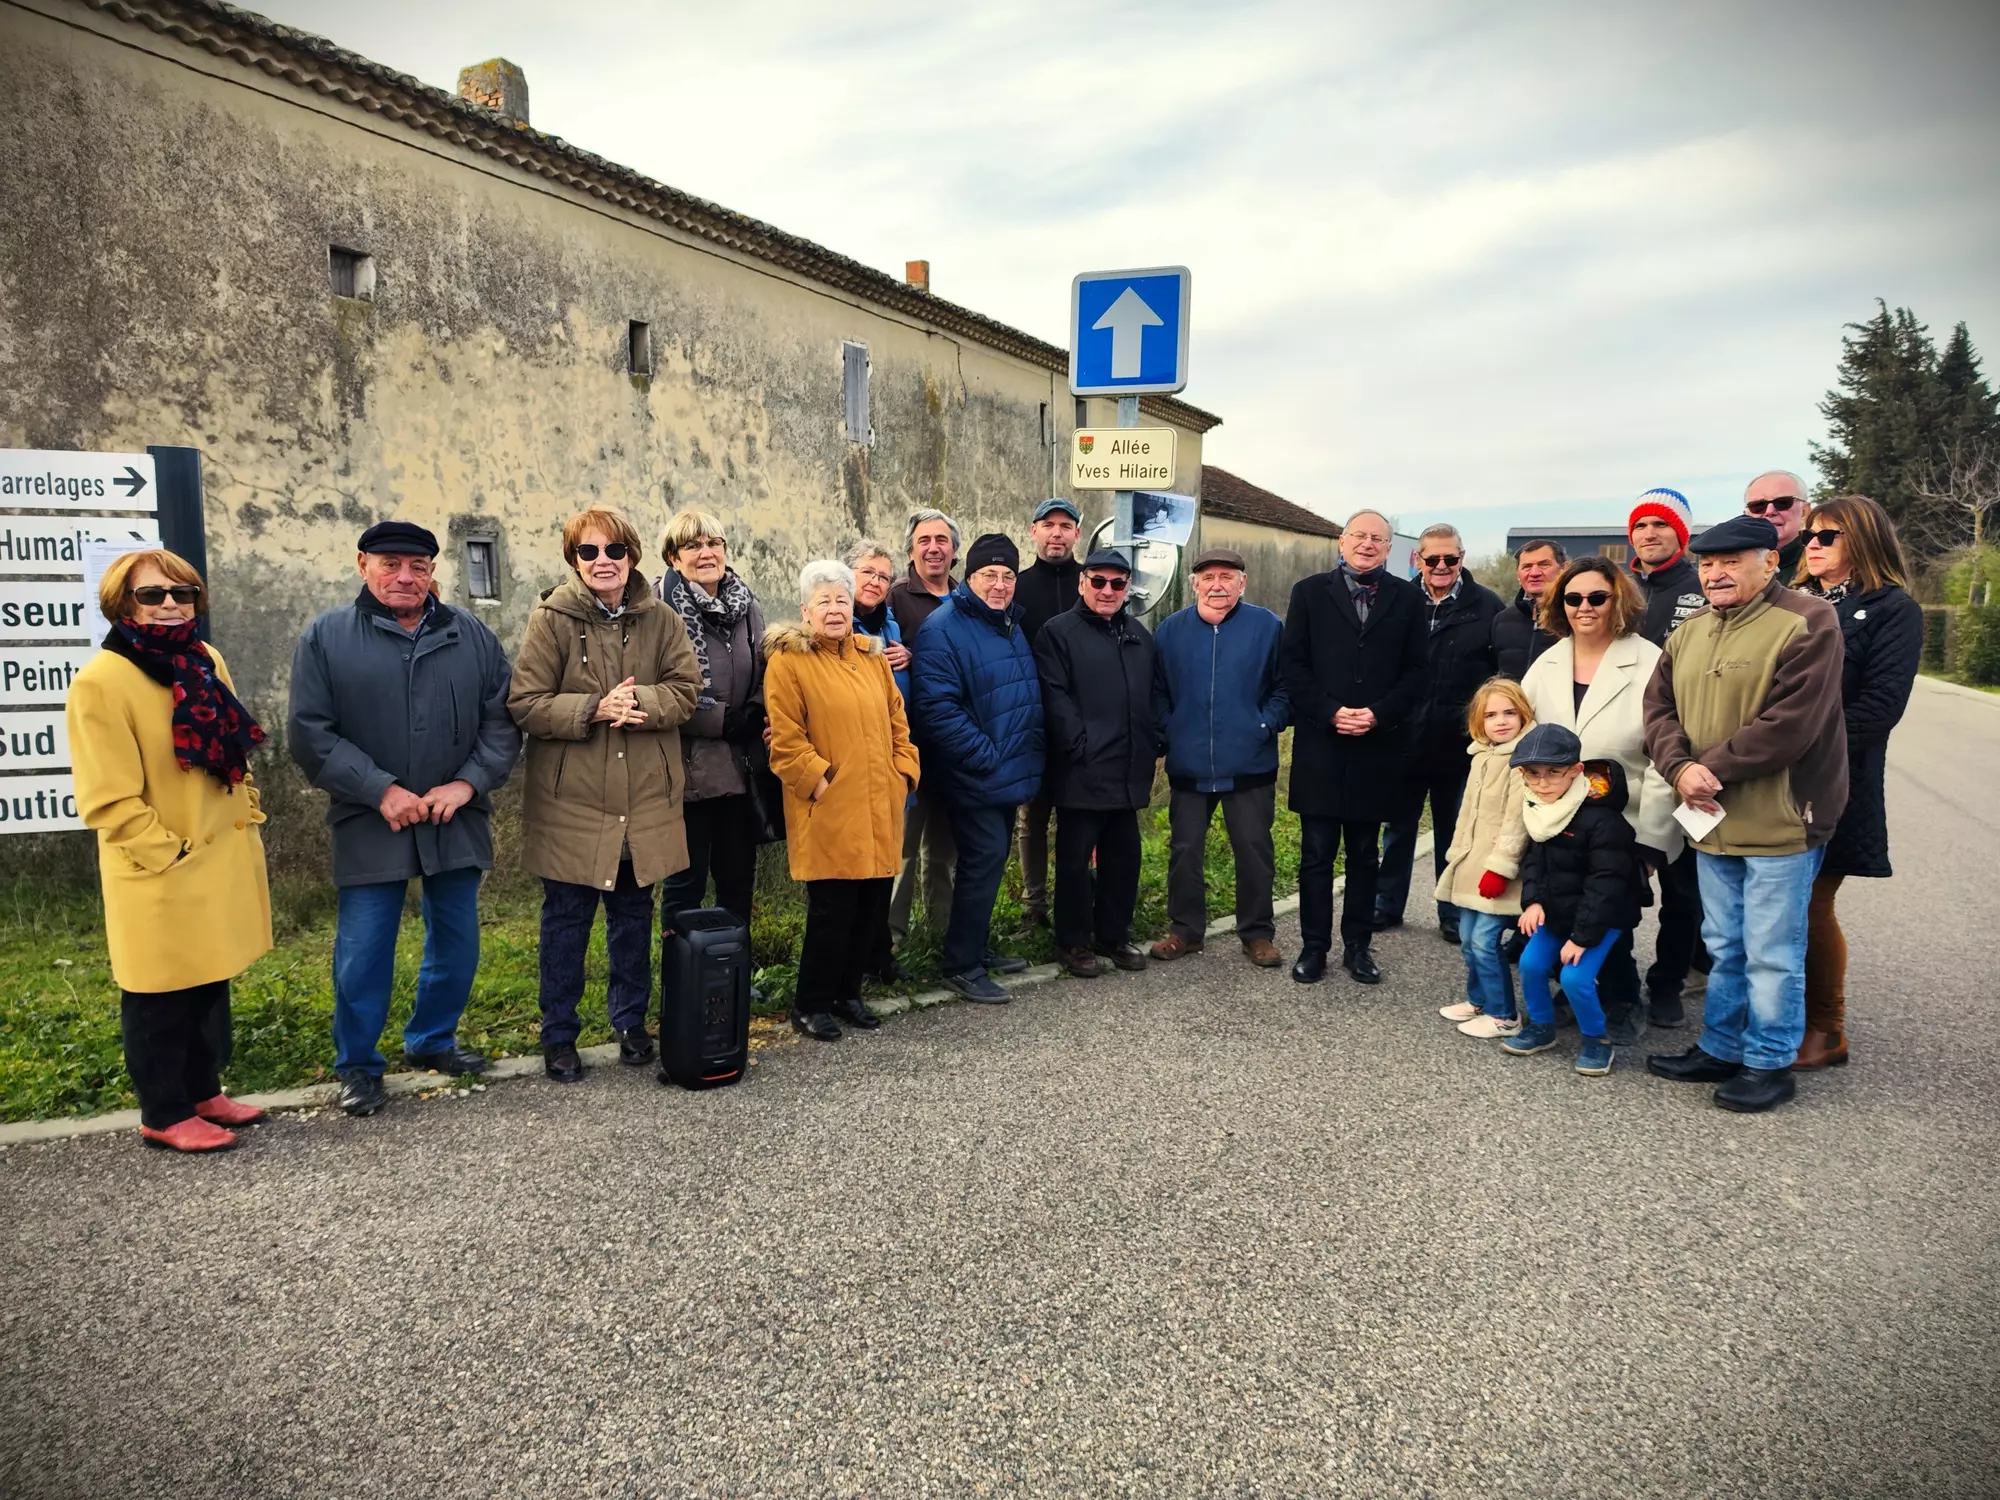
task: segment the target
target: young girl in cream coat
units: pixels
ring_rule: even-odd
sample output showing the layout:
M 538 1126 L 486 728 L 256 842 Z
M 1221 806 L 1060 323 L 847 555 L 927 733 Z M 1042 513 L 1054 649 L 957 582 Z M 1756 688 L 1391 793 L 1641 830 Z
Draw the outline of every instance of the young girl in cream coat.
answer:
M 1459 907 L 1460 948 L 1466 967 L 1466 1000 L 1440 1008 L 1440 1014 L 1469 1036 L 1487 1039 L 1516 1035 L 1520 1027 L 1511 967 L 1501 953 L 1501 942 L 1520 913 L 1520 862 L 1528 839 L 1523 819 L 1524 787 L 1508 762 L 1514 744 L 1535 719 L 1522 687 L 1511 679 L 1497 676 L 1483 684 L 1470 700 L 1468 718 L 1470 769 L 1444 871 L 1436 886 L 1435 897 Z

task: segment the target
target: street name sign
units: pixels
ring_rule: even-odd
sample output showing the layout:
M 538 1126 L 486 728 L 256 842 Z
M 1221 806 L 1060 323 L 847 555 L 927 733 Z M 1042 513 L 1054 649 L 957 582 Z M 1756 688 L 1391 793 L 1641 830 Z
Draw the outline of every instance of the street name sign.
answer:
M 1187 385 L 1191 274 L 1184 266 L 1081 274 L 1073 280 L 1070 325 L 1070 385 L 1076 396 L 1179 392 Z
M 0 449 L 0 510 L 158 510 L 154 459 L 148 454 Z
M 1175 429 L 1162 427 L 1138 427 L 1130 428 L 1078 429 L 1073 436 L 1071 459 L 1071 488 L 1076 489 L 1132 490 L 1173 484 L 1176 469 L 1177 439 Z

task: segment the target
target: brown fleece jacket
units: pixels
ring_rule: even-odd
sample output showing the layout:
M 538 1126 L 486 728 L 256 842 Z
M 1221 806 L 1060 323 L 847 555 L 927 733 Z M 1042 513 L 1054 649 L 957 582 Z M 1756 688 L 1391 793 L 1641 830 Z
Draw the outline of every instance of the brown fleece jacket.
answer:
M 1670 634 L 1645 696 L 1646 752 L 1670 785 L 1692 761 L 1706 766 L 1721 782 L 1724 820 L 1695 846 L 1714 855 L 1783 856 L 1819 847 L 1830 838 L 1847 801 L 1847 755 L 1842 700 L 1843 641 L 1837 613 L 1823 601 L 1789 589 L 1775 577 L 1754 599 L 1725 611 L 1705 606 Z

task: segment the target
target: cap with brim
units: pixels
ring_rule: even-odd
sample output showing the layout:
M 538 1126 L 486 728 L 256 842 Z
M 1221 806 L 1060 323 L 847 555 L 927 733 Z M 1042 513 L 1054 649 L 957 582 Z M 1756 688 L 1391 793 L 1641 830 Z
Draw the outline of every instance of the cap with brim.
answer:
M 357 545 L 359 551 L 365 553 L 437 556 L 439 551 L 437 539 L 432 532 L 413 523 L 397 520 L 377 522 L 363 532 Z
M 1687 550 L 1698 555 L 1705 554 L 1732 553 L 1754 550 L 1775 550 L 1780 546 L 1777 528 L 1766 518 L 1741 514 L 1708 528 L 1690 542 Z
M 1190 566 L 1190 573 L 1197 573 L 1206 568 L 1221 566 L 1246 571 L 1246 564 L 1241 554 L 1233 549 L 1214 547 L 1206 549 L 1197 555 Z
M 1133 567 L 1123 552 L 1115 548 L 1101 548 L 1089 554 L 1083 565 L 1086 570 L 1108 568 L 1130 573 Z
M 1066 513 L 1074 521 L 1081 525 L 1080 511 L 1074 502 L 1062 497 L 1052 497 L 1040 503 L 1034 512 L 1033 519 L 1037 523 L 1055 512 Z
M 1573 766 L 1581 761 L 1581 742 L 1576 733 L 1561 725 L 1549 723 L 1535 725 L 1517 742 L 1509 760 L 1510 767 L 1535 765 Z

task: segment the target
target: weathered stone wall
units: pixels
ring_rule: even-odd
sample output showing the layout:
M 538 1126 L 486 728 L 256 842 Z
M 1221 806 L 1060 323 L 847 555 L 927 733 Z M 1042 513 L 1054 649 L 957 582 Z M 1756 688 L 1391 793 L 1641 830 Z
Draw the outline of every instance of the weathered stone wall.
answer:
M 353 594 L 353 538 L 374 519 L 399 515 L 449 536 L 497 538 L 503 598 L 479 609 L 512 649 L 535 595 L 558 577 L 561 519 L 593 499 L 626 506 L 651 542 L 672 510 L 697 502 L 725 519 L 740 569 L 782 612 L 798 565 L 868 531 L 895 541 L 910 507 L 941 505 L 967 529 L 1025 533 L 1028 508 L 1051 490 L 1075 410 L 1059 375 L 529 175 L 295 85 L 60 0 L 31 0 L 47 13 L 0 7 L 0 446 L 133 450 L 164 442 L 202 450 L 216 634 L 250 700 L 269 718 L 282 700 L 292 640 L 307 617 Z M 870 347 L 874 446 L 850 445 L 842 430 L 842 340 Z M 372 302 L 331 295 L 329 246 L 371 254 L 377 276 Z M 626 333 L 632 319 L 648 322 L 656 367 L 650 381 L 628 371 Z M 1201 436 L 1181 430 L 1180 489 L 1199 484 Z M 445 598 L 464 602 L 462 551 L 448 546 L 439 577 Z M 1108 513 L 1110 495 L 1084 494 L 1086 515 Z M 1042 440 L 1046 402 L 1056 442 Z
M 1287 607 L 1292 587 L 1302 577 L 1332 569 L 1338 562 L 1338 543 L 1334 540 L 1226 518 L 1203 515 L 1198 526 L 1198 546 L 1224 546 L 1241 552 L 1249 574 L 1244 597 L 1282 615 Z

